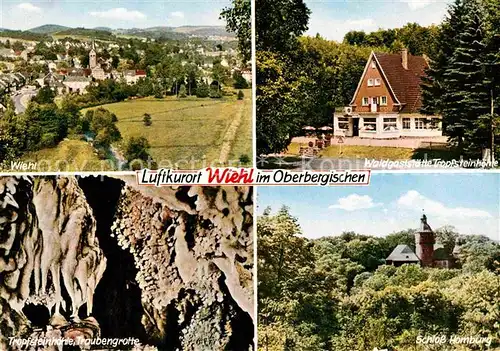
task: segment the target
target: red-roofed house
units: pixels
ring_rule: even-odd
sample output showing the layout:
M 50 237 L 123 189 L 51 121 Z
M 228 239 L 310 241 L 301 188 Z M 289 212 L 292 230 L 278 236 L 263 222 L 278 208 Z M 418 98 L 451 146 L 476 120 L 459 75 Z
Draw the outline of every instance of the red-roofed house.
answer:
M 129 84 L 135 84 L 142 78 L 146 78 L 146 71 L 144 70 L 128 70 L 124 72 L 123 75 L 128 85 Z
M 406 49 L 402 49 L 401 54 L 371 53 L 350 105 L 341 113 L 334 113 L 334 135 L 357 136 L 365 138 L 377 138 L 381 139 L 405 137 L 437 137 L 442 136 L 441 117 L 423 115 L 419 112 L 422 105 L 421 90 L 421 79 L 425 74 L 424 70 L 428 67 L 425 57 L 409 55 Z

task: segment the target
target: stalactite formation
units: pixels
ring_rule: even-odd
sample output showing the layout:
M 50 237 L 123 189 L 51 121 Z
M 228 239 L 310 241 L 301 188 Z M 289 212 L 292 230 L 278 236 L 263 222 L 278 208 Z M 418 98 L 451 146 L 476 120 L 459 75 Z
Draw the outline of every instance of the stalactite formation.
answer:
M 142 196 L 141 192 L 128 186 L 123 189 L 113 228 L 120 245 L 134 254 L 136 265 L 139 271 L 136 278 L 142 291 L 142 301 L 145 313 L 142 320 L 145 327 L 162 346 L 174 349 L 212 350 L 225 349 L 235 341 L 231 339 L 233 327 L 250 329 L 249 337 L 238 345 L 242 350 L 251 348 L 252 341 L 253 289 L 252 215 L 253 207 L 251 187 L 190 187 L 164 188 L 155 198 Z M 246 320 L 241 315 L 247 316 L 247 324 L 231 326 L 235 320 Z
M 53 327 L 67 327 L 81 322 L 78 314 L 80 306 L 87 304 L 85 316 L 91 318 L 94 291 L 106 267 L 106 260 L 101 251 L 95 233 L 95 223 L 91 210 L 74 178 L 54 178 L 5 177 L 0 179 L 0 231 L 1 235 L 0 248 L 0 294 L 2 305 L 3 314 L 2 323 L 6 322 L 6 313 L 13 322 L 20 326 L 10 328 L 1 326 L 1 334 L 4 344 L 6 336 L 28 336 L 32 323 L 24 312 L 29 306 L 42 305 L 48 309 L 50 319 L 49 324 Z M 61 313 L 61 308 L 71 317 L 71 322 Z M 66 301 L 63 297 L 63 288 L 69 297 Z M 97 321 L 94 327 L 98 332 Z M 99 333 L 91 332 L 92 337 Z M 94 321 L 87 318 L 84 322 Z
M 132 336 L 140 338 L 142 345 L 133 350 L 253 350 L 253 275 L 252 226 L 253 196 L 251 187 L 180 187 L 147 189 L 138 187 L 127 179 L 88 180 L 71 177 L 3 177 L 0 181 L 0 350 L 18 350 L 6 344 L 9 337 L 47 337 L 86 338 L 127 336 L 126 331 L 120 331 L 110 321 L 123 318 Z M 122 309 L 110 308 L 104 302 L 109 294 L 127 305 Z M 92 313 L 97 301 L 99 312 Z M 98 288 L 101 281 L 105 289 Z M 101 330 L 99 318 L 104 324 Z

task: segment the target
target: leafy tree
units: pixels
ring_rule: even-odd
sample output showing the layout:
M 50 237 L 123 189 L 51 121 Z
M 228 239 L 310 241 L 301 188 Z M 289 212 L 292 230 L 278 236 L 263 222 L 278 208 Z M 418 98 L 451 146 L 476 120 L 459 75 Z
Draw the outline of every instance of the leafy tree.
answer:
M 120 61 L 120 60 L 119 56 L 114 55 L 113 57 L 112 55 L 112 60 L 111 64 L 114 69 L 117 69 L 119 65 Z
M 486 269 L 493 270 L 498 270 L 500 267 L 500 245 L 483 236 L 469 236 L 465 237 L 461 237 L 456 240 L 459 245 L 458 250 L 458 255 L 459 261 L 465 271 L 476 273 Z
M 209 94 L 210 98 L 216 98 L 214 99 L 221 98 L 222 98 L 222 93 L 220 89 L 216 86 L 210 86 L 210 90 Z
M 249 86 L 248 82 L 246 80 L 241 73 L 242 72 L 235 70 L 232 77 L 233 79 L 233 87 L 236 89 L 247 89 Z
M 279 55 L 274 53 L 261 51 L 256 53 L 257 79 L 257 109 L 256 113 L 257 117 L 256 125 L 257 145 L 257 154 L 259 155 L 280 152 L 288 147 L 291 137 L 301 128 L 302 112 L 301 94 L 299 89 L 300 85 L 299 81 L 288 76 L 287 68 L 290 64 Z
M 344 42 L 350 45 L 365 45 L 366 41 L 366 33 L 363 31 L 350 31 L 344 35 Z
M 140 160 L 146 161 L 150 158 L 149 151 L 150 145 L 148 141 L 145 137 L 131 137 L 128 141 L 126 145 L 125 152 L 125 157 L 130 164 L 131 161 L 139 159 Z
M 247 62 L 251 60 L 251 0 L 232 0 L 232 6 L 224 8 L 220 15 L 226 22 L 227 31 L 236 33 L 238 40 L 238 47 L 244 62 Z
M 191 96 L 192 94 L 193 96 L 198 86 L 198 79 L 200 75 L 200 72 L 197 65 L 193 64 L 189 64 L 185 66 L 186 77 L 187 81 L 187 87 L 188 89 L 187 94 Z
M 6 104 L 6 109 L 0 117 L 0 166 L 3 162 L 16 159 L 22 152 L 25 148 L 26 136 L 25 131 L 26 125 L 22 119 L 16 115 L 14 107 L 12 105 Z
M 46 86 L 45 86 L 40 89 L 39 90 L 36 95 L 32 100 L 33 101 L 39 104 L 50 104 L 54 102 L 55 93 L 50 87 Z
M 344 43 L 357 46 L 374 47 L 388 49 L 393 53 L 397 53 L 403 48 L 408 49 L 409 53 L 415 55 L 424 55 L 422 54 L 432 55 L 437 47 L 436 37 L 439 29 L 435 26 L 423 27 L 416 23 L 409 23 L 400 28 L 382 29 L 368 33 L 361 31 L 349 31 L 344 37 Z
M 159 85 L 156 85 L 153 90 L 154 92 L 154 97 L 158 99 L 162 99 L 164 96 L 164 92 L 163 88 Z
M 215 63 L 212 69 L 212 79 L 218 83 L 220 87 L 220 83 L 227 83 L 227 82 L 229 78 L 229 70 L 221 64 L 219 63 Z
M 65 115 L 67 120 L 68 128 L 72 129 L 77 127 L 81 125 L 81 121 L 80 120 L 81 116 L 80 112 L 80 108 L 78 104 L 76 96 L 72 95 L 65 95 L 61 101 L 61 108 L 60 106 L 61 113 Z
M 180 87 L 178 97 L 182 98 L 186 98 L 187 96 L 187 92 L 186 87 L 183 83 Z
M 31 102 L 22 117 L 22 121 L 25 125 L 26 138 L 24 150 L 37 150 L 41 148 L 54 146 L 67 135 L 68 129 L 68 122 L 65 115 L 60 112 L 55 104 L 45 104 L 41 105 L 35 102 Z
M 118 129 L 115 124 L 117 119 L 115 115 L 108 110 L 103 108 L 99 108 L 90 113 L 85 116 L 90 119 L 89 124 L 89 130 L 95 137 L 95 146 L 103 148 L 108 148 L 112 143 L 121 140 L 121 135 Z
M 459 234 L 453 226 L 445 226 L 435 230 L 436 240 L 438 242 L 443 245 L 444 249 L 448 254 L 452 253 L 457 241 Z
M 301 231 L 296 218 L 292 217 L 289 212 L 288 208 L 282 207 L 275 216 L 270 213 L 270 209 L 266 209 L 263 216 L 258 219 L 257 226 L 257 230 L 259 238 L 258 253 L 258 271 L 260 284 L 258 292 L 260 296 L 265 297 L 278 296 L 285 287 L 285 282 L 292 277 L 296 275 L 301 268 L 312 267 L 312 254 L 311 249 L 306 239 L 300 237 Z
M 286 52 L 296 47 L 297 43 L 296 39 L 308 29 L 308 23 L 310 12 L 303 0 L 257 0 L 255 4 L 256 20 L 255 30 L 257 51 Z

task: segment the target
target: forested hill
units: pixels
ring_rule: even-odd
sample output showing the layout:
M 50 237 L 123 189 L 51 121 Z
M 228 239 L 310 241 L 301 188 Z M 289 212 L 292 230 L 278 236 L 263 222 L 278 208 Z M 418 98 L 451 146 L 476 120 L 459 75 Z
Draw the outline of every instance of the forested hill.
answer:
M 34 33 L 44 34 L 48 34 L 61 31 L 70 29 L 70 27 L 63 26 L 54 24 L 48 24 L 44 25 L 29 29 L 28 31 Z
M 112 35 L 123 35 L 159 39 L 182 39 L 190 37 L 221 37 L 234 38 L 234 33 L 228 33 L 224 26 L 182 26 L 178 27 L 160 26 L 145 28 L 124 28 L 114 29 L 107 27 L 85 28 L 81 27 L 75 28 L 53 24 L 48 24 L 32 28 L 26 31 L 20 31 L 26 35 L 35 34 L 46 35 L 46 34 L 62 36 L 67 35 L 92 36 L 103 39 Z
M 414 246 L 414 230 L 412 229 L 378 238 L 351 233 L 315 240 L 304 239 L 297 221 L 285 208 L 273 215 L 268 210 L 257 220 L 258 252 L 259 346 L 261 350 L 307 350 L 311 351 L 336 350 L 362 351 L 384 348 L 401 351 L 427 350 L 416 346 L 416 340 L 419 335 L 475 335 L 491 338 L 491 350 L 500 347 L 500 336 L 498 327 L 500 272 L 500 245 L 483 236 L 462 236 L 449 226 L 435 231 L 445 246 L 452 246 L 460 239 L 459 269 L 423 268 L 413 263 L 397 267 L 384 265 L 385 259 L 398 243 Z M 448 343 L 433 349 L 440 351 L 451 350 Z

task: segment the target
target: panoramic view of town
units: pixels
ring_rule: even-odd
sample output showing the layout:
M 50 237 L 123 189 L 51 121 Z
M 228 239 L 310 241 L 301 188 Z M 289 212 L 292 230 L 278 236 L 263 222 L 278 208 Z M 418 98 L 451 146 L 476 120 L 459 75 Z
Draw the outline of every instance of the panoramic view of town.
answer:
M 83 11 L 83 15 L 68 21 L 76 25 L 58 24 L 59 17 L 53 8 L 27 3 L 4 5 L 0 31 L 0 164 L 4 169 L 37 171 L 58 170 L 119 170 L 164 167 L 192 169 L 210 165 L 251 165 L 252 147 L 251 56 L 239 49 L 238 39 L 224 20 L 228 11 L 223 2 L 212 6 L 199 20 L 208 24 L 197 23 L 195 18 L 187 18 L 182 11 L 167 12 L 166 18 L 155 18 L 153 5 L 140 11 L 122 8 L 86 12 L 86 1 L 66 5 L 68 11 Z M 10 14 L 24 19 L 8 28 Z M 39 26 L 29 27 L 38 22 Z

